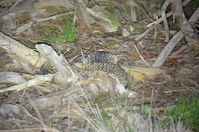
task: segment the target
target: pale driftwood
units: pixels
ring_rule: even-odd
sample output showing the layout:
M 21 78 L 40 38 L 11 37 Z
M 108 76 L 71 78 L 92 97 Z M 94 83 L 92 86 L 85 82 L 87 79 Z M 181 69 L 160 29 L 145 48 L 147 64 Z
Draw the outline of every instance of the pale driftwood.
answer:
M 59 84 L 65 85 L 70 82 L 75 81 L 77 79 L 77 75 L 74 72 L 72 68 L 68 62 L 67 61 L 62 54 L 60 55 L 57 54 L 52 47 L 44 44 L 38 44 L 40 45 L 36 45 L 37 50 L 40 52 L 41 56 L 47 59 L 49 63 L 53 65 L 53 66 L 57 71 L 57 72 L 54 78 L 54 81 Z
M 9 84 L 7 83 L 17 84 L 26 82 L 26 81 L 21 74 L 14 72 L 0 72 L 0 83 L 5 83 Z
M 40 45 L 36 45 L 36 49 L 40 52 L 41 56 L 46 58 L 48 61 L 50 63 L 55 67 L 58 72 L 66 72 L 67 74 L 71 74 L 76 77 L 76 75 L 72 73 L 70 72 L 72 72 L 72 68 L 68 62 L 67 61 L 62 54 L 58 55 L 52 47 L 45 44 L 38 44 Z
M 9 91 L 19 91 L 27 88 L 33 86 L 41 84 L 45 82 L 48 82 L 52 80 L 54 75 L 55 74 L 49 74 L 47 75 L 39 75 L 28 81 L 14 86 L 12 86 L 8 88 L 0 89 L 0 93 L 6 92 Z
M 173 36 L 173 37 L 165 47 L 160 54 L 155 62 L 152 66 L 153 67 L 158 67 L 162 66 L 169 55 L 178 42 L 184 37 L 184 33 L 183 35 L 182 31 L 180 31 Z M 197 9 L 194 13 L 189 20 L 190 21 L 195 21 L 199 18 L 198 14 L 199 12 L 199 8 L 197 8 Z
M 15 40 L 1 32 L 0 33 L 0 48 L 1 48 L 6 52 L 12 57 L 18 61 L 16 62 L 19 62 L 25 71 L 31 72 L 35 69 L 41 66 L 45 60 L 39 57 L 39 53 L 38 53 L 32 49 L 29 48 L 25 46 L 19 42 Z

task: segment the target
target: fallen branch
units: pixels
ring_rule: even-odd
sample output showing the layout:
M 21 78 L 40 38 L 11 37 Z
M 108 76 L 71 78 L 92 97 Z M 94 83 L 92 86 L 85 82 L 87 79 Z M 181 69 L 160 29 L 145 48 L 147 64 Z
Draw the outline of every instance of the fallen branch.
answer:
M 9 84 L 7 83 L 17 84 L 21 83 L 26 82 L 26 81 L 22 75 L 18 73 L 14 72 L 0 72 L 0 84 L 3 83 Z
M 32 79 L 26 82 L 13 86 L 12 86 L 8 88 L 0 89 L 0 93 L 11 91 L 19 91 L 27 88 L 30 87 L 41 84 L 45 82 L 48 82 L 52 80 L 54 75 L 55 74 L 49 74 L 47 75 L 39 75 Z
M 183 38 L 183 33 L 180 31 L 173 36 L 173 37 L 165 47 L 160 54 L 153 65 L 151 66 L 154 67 L 158 67 L 162 66 L 166 59 L 169 55 L 178 42 Z
M 39 53 L 38 53 L 32 49 L 29 48 L 25 46 L 19 42 L 15 40 L 1 32 L 0 33 L 0 48 L 1 48 L 6 52 L 13 58 L 17 60 L 21 67 L 28 72 L 33 72 L 34 70 L 34 69 L 38 68 L 42 65 L 45 60 L 39 57 Z
M 173 37 L 165 47 L 160 54 L 155 62 L 152 66 L 153 67 L 160 67 L 162 66 L 169 55 L 178 42 L 184 37 L 184 33 L 183 35 L 182 31 L 180 31 L 173 36 Z M 199 18 L 198 13 L 199 15 L 199 8 L 197 8 L 197 9 L 194 13 L 189 20 L 190 21 L 195 21 Z
M 36 45 L 36 49 L 40 52 L 41 56 L 45 58 L 51 65 L 52 63 L 52 65 L 57 71 L 55 76 L 54 79 L 55 82 L 62 85 L 66 85 L 68 83 L 72 81 L 75 81 L 77 79 L 77 75 L 76 74 L 73 70 L 69 63 L 67 61 L 62 54 L 60 55 L 57 54 L 52 47 L 44 44 L 38 44 L 40 45 Z

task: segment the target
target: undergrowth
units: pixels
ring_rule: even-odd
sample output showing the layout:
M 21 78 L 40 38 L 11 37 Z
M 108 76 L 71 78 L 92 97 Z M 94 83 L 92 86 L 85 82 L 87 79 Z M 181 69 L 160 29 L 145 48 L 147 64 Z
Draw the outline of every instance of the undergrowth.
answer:
M 199 130 L 199 101 L 198 96 L 199 94 L 195 95 L 191 97 L 190 97 L 182 98 L 184 97 L 179 97 L 177 105 L 173 108 L 167 112 L 167 115 L 171 116 L 176 120 L 183 120 L 185 122 L 186 126 L 189 126 L 187 127 L 192 128 L 193 131 L 198 132 Z
M 184 125 L 180 120 L 176 122 L 172 122 L 167 125 L 166 127 L 161 125 L 161 121 L 155 117 L 158 117 L 153 109 L 144 105 L 142 106 L 136 106 L 132 105 L 132 101 L 131 101 L 127 99 L 122 99 L 119 97 L 114 97 L 105 94 L 91 101 L 89 100 L 88 99 L 85 103 L 86 107 L 90 109 L 90 111 L 81 110 L 83 116 L 82 117 L 89 123 L 92 128 L 93 131 L 106 132 L 162 132 L 166 131 L 171 132 L 169 131 L 176 132 L 184 132 L 186 131 L 186 127 Z

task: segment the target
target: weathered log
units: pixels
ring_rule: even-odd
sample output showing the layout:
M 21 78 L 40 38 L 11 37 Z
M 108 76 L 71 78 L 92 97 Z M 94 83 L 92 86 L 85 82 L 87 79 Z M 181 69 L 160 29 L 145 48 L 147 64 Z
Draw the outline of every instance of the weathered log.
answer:
M 40 59 L 39 53 L 34 50 L 29 48 L 25 46 L 19 42 L 8 36 L 1 32 L 0 33 L 0 48 L 1 48 L 6 52 L 14 59 L 19 63 L 22 68 L 28 72 L 32 72 L 36 69 L 38 68 L 44 63 L 45 59 L 41 58 Z

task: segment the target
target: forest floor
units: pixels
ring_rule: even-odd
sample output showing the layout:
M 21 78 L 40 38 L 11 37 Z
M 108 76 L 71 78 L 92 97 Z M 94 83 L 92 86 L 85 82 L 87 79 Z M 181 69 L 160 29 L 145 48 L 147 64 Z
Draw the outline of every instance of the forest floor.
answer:
M 113 77 L 95 73 L 94 75 L 84 74 L 92 77 L 84 77 L 83 81 L 79 78 L 74 84 L 60 85 L 51 81 L 47 81 L 41 84 L 29 86 L 21 90 L 13 91 L 0 92 L 0 131 L 19 131 L 30 132 L 43 130 L 48 132 L 65 131 L 133 131 L 137 130 L 141 132 L 154 131 L 177 131 L 177 129 L 188 132 L 199 130 L 197 122 L 199 118 L 198 107 L 199 109 L 199 48 L 198 44 L 190 44 L 183 38 L 178 43 L 160 67 L 153 67 L 153 65 L 164 48 L 170 42 L 166 40 L 164 25 L 161 23 L 155 26 L 140 39 L 137 39 L 148 29 L 147 24 L 153 23 L 147 18 L 141 18 L 135 22 L 125 19 L 125 14 L 120 14 L 123 18 L 122 23 L 108 17 L 113 21 L 111 25 L 102 14 L 101 18 L 97 15 L 76 18 L 75 12 L 69 15 L 64 14 L 65 9 L 57 9 L 60 5 L 49 6 L 48 10 L 44 13 L 42 9 L 44 7 L 40 2 L 38 5 L 32 0 L 28 2 L 22 2 L 18 8 L 17 4 L 11 11 L 6 14 L 6 9 L 13 6 L 13 1 L 4 5 L 6 0 L 0 4 L 1 12 L 5 14 L 1 15 L 1 31 L 6 34 L 11 38 L 19 42 L 37 53 L 41 52 L 34 45 L 46 44 L 53 48 L 58 55 L 62 54 L 76 72 L 76 64 L 81 63 L 84 56 L 88 56 L 92 52 L 101 52 L 116 56 L 119 65 L 132 77 L 131 81 L 125 88 L 137 94 L 132 98 L 118 94 L 114 94 L 110 91 L 101 93 L 97 91 L 88 94 L 75 87 L 81 82 L 81 88 L 100 89 L 104 87 L 113 87 L 114 90 L 115 81 L 109 83 L 105 82 Z M 3 47 L 3 37 L 1 37 L 0 46 L 0 90 L 6 89 L 16 85 L 20 86 L 25 81 L 29 81 L 38 75 L 47 75 L 56 74 L 56 70 L 46 67 L 35 70 L 26 70 L 14 55 L 18 53 L 7 52 Z M 168 21 L 170 28 L 170 39 L 174 36 L 177 31 L 177 26 L 169 17 Z M 108 9 L 103 6 L 90 9 L 100 11 L 106 15 L 107 12 L 112 13 L 111 5 Z M 111 26 L 120 28 L 114 32 L 109 32 Z M 30 5 L 34 4 L 42 8 L 40 9 L 35 6 L 34 11 Z M 85 16 L 84 7 L 80 12 Z M 119 71 L 114 71 L 116 78 Z M 29 8 L 22 10 L 20 6 Z M 94 19 L 92 24 L 88 19 Z M 106 63 L 111 63 L 115 60 L 110 60 Z M 12 19 L 13 11 L 16 16 Z M 176 112 L 178 109 L 183 110 L 180 112 Z M 52 14 L 56 17 L 51 18 Z M 77 8 L 76 14 L 79 13 Z M 194 119 L 191 121 L 187 118 Z M 9 17 L 9 22 L 6 17 Z M 60 16 L 57 16 L 58 12 Z

